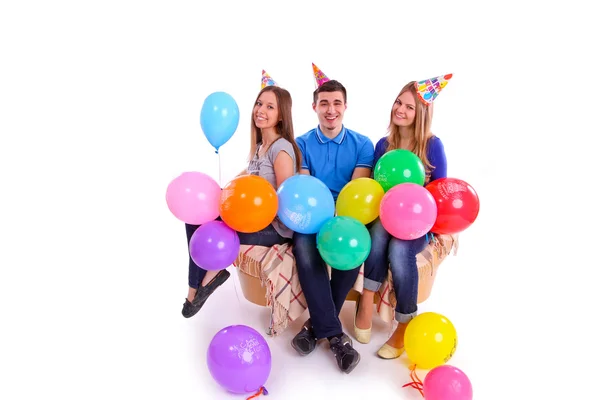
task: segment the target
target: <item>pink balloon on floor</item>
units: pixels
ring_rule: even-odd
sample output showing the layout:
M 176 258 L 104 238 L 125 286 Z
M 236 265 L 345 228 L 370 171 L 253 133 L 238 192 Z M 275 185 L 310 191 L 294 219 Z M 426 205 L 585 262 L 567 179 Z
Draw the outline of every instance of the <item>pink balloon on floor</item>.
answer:
M 436 367 L 430 370 L 423 381 L 423 391 L 425 400 L 472 400 L 473 396 L 473 392 L 471 382 L 465 373 L 456 367 L 447 364 Z
M 408 240 L 413 240 L 423 236 L 430 231 L 436 220 L 437 214 L 437 207 L 434 199 L 431 193 L 421 185 L 410 183 L 402 183 L 391 188 L 384 196 L 380 204 L 380 219 L 383 226 L 391 235 L 399 239 Z
M 194 225 L 200 225 L 216 219 L 219 215 L 219 209 L 221 189 L 217 182 L 210 176 L 201 172 L 185 172 L 171 181 L 167 188 L 166 195 L 167 204 L 169 209 L 176 218 L 186 223 Z

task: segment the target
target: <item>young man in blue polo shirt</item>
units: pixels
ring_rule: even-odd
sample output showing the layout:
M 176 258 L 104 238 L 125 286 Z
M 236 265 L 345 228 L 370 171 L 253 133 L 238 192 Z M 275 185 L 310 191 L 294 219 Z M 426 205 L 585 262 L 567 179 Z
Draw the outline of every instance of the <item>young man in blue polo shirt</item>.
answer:
M 346 106 L 346 89 L 342 84 L 334 80 L 328 80 L 314 91 L 313 108 L 317 114 L 319 122 L 317 127 L 296 139 L 302 154 L 302 174 L 309 174 L 316 177 L 325 183 L 331 191 L 335 200 L 342 189 L 350 180 L 362 177 L 370 177 L 374 156 L 374 145 L 369 138 L 346 128 L 342 122 Z M 293 253 L 295 257 L 299 279 L 311 317 L 292 341 L 292 345 L 300 355 L 310 354 L 316 347 L 317 340 L 327 338 L 338 365 L 343 372 L 350 373 L 360 361 L 360 355 L 352 346 L 352 340 L 343 332 L 339 314 L 347 296 L 359 274 L 359 268 L 347 271 L 333 269 L 330 281 L 327 268 L 316 247 L 316 234 L 302 234 L 295 232 L 293 239 Z

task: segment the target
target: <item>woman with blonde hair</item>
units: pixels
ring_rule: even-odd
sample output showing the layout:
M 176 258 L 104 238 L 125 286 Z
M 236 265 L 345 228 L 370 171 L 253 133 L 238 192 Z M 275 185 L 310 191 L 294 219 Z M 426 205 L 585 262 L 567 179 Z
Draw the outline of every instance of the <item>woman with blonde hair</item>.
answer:
M 381 358 L 388 359 L 398 358 L 402 353 L 404 346 L 404 333 L 408 324 L 417 314 L 418 269 L 416 256 L 425 249 L 429 241 L 430 233 L 413 240 L 404 240 L 396 238 L 386 231 L 379 218 L 369 226 L 372 243 L 371 251 L 364 264 L 364 286 L 362 295 L 356 303 L 354 330 L 356 339 L 362 343 L 368 343 L 370 339 L 374 295 L 388 276 L 388 267 L 391 271 L 396 298 L 395 318 L 398 323 L 397 329 L 377 353 Z M 425 184 L 437 179 L 446 177 L 447 167 L 445 152 L 441 140 L 430 132 L 432 120 L 432 103 L 439 92 L 446 84 L 451 75 L 418 82 L 412 81 L 404 86 L 395 100 L 391 111 L 388 135 L 379 140 L 375 148 L 374 166 L 386 152 L 398 149 L 409 150 L 418 156 L 425 168 L 426 175 Z

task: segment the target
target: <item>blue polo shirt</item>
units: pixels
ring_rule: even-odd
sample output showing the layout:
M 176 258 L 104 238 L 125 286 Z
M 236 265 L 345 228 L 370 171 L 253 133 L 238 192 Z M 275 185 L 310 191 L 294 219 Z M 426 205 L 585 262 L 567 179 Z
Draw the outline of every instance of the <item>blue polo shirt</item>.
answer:
M 356 167 L 373 168 L 374 152 L 374 145 L 368 137 L 346 128 L 342 126 L 341 132 L 333 139 L 326 137 L 318 127 L 296 138 L 297 143 L 302 154 L 302 169 L 308 170 L 310 174 L 325 183 L 331 191 L 335 201 L 340 191 L 349 182 Z

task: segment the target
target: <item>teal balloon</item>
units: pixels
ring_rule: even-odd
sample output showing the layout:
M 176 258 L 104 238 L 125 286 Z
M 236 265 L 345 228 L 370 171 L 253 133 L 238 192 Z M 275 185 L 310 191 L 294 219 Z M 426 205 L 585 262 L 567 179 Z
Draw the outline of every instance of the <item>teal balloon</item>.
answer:
M 400 149 L 395 149 L 384 154 L 378 161 L 374 169 L 373 177 L 383 188 L 385 192 L 397 185 L 403 183 L 414 183 L 423 186 L 425 182 L 426 175 L 424 165 L 417 155 L 408 150 Z
M 202 106 L 200 116 L 200 123 L 202 131 L 209 142 L 215 149 L 218 153 L 219 148 L 227 142 L 233 135 L 237 129 L 239 122 L 239 108 L 236 102 L 232 96 L 224 92 L 215 92 L 207 96 Z
M 354 218 L 345 216 L 337 216 L 330 219 L 322 226 L 317 235 L 317 248 L 321 256 L 326 263 L 334 269 L 343 270 L 351 270 L 361 266 L 368 256 L 371 249 L 371 238 L 368 230 L 363 223 Z

